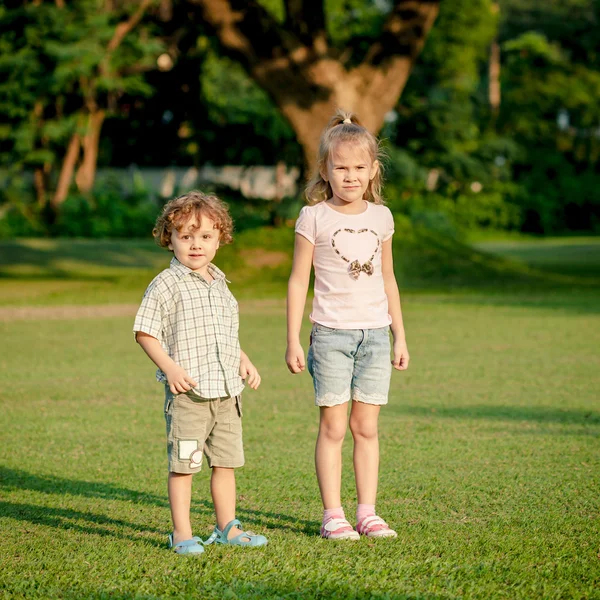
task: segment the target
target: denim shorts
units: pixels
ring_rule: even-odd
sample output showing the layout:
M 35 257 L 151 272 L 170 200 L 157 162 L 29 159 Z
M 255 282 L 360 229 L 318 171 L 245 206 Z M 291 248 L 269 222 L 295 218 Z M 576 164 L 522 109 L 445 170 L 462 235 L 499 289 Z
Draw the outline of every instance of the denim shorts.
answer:
M 389 326 L 373 329 L 334 329 L 315 323 L 312 328 L 310 345 L 307 360 L 308 369 L 313 379 L 315 391 L 315 402 L 317 406 L 335 406 L 353 400 L 376 405 L 387 404 L 392 369 L 390 351 Z

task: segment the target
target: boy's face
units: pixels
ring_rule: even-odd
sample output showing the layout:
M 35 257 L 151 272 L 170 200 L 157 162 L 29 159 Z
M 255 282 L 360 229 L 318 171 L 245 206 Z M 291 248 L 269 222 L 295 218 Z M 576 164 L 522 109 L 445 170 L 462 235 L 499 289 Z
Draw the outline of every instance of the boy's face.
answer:
M 173 229 L 168 248 L 173 251 L 175 256 L 181 263 L 204 277 L 208 276 L 208 265 L 214 257 L 219 246 L 220 231 L 214 228 L 215 222 L 207 216 L 202 216 L 199 222 L 197 217 L 193 215 L 180 230 Z

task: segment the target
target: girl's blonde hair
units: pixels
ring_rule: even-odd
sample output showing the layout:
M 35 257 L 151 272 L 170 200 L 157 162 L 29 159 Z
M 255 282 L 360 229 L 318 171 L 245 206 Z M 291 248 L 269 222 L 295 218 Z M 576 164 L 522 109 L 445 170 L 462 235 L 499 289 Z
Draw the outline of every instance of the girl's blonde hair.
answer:
M 204 216 L 214 221 L 214 228 L 218 230 L 220 235 L 219 241 L 222 245 L 232 242 L 233 223 L 226 204 L 216 196 L 196 191 L 192 191 L 169 201 L 165 206 L 161 214 L 158 218 L 152 233 L 156 242 L 159 246 L 167 248 L 171 242 L 171 236 L 174 229 L 178 231 L 194 216 L 199 224 Z
M 379 142 L 375 136 L 362 126 L 356 115 L 339 109 L 333 118 L 332 118 L 321 136 L 316 164 L 313 176 L 308 183 L 305 192 L 308 203 L 313 205 L 333 197 L 331 185 L 323 178 L 322 173 L 327 170 L 327 165 L 332 150 L 338 143 L 348 143 L 360 145 L 367 151 L 372 162 L 379 161 L 379 167 L 376 174 L 367 187 L 364 198 L 376 204 L 383 204 L 382 191 L 383 180 L 382 165 L 383 154 Z

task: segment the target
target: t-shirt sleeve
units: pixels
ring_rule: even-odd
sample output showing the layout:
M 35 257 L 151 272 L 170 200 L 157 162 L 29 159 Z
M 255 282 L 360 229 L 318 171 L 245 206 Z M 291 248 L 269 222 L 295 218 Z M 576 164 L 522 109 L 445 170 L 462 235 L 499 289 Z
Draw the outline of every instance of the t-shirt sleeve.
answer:
M 295 232 L 301 235 L 314 245 L 316 238 L 316 226 L 315 211 L 310 209 L 313 207 L 304 206 L 301 210 L 295 226 Z
M 150 284 L 145 293 L 135 318 L 133 329 L 134 336 L 139 331 L 147 334 L 160 340 L 162 336 L 163 324 L 163 317 L 165 310 L 164 298 L 154 283 Z
M 383 241 L 386 241 L 391 238 L 394 233 L 395 229 L 393 216 L 388 207 L 384 207 L 385 212 L 384 217 L 385 224 L 384 225 L 384 232 Z

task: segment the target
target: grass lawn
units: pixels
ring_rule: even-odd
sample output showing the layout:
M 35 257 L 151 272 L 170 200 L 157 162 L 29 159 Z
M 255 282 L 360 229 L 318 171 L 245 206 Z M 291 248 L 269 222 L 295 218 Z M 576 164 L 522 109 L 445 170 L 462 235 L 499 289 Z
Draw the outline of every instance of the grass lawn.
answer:
M 600 327 L 599 269 L 580 269 L 552 245 L 553 264 L 529 262 L 527 249 L 508 260 L 493 258 L 486 265 L 503 265 L 516 278 L 532 275 L 514 286 L 447 291 L 441 286 L 405 294 L 404 309 L 412 360 L 409 372 L 394 374 L 390 401 L 381 416 L 381 468 L 378 510 L 398 531 L 399 539 L 337 544 L 318 538 L 320 505 L 312 458 L 318 415 L 313 403 L 310 377 L 289 375 L 283 361 L 285 338 L 284 302 L 276 293 L 284 258 L 254 252 L 264 263 L 252 297 L 241 294 L 241 342 L 264 376 L 261 389 L 244 393 L 246 466 L 238 471 L 238 516 L 247 527 L 270 537 L 267 548 L 247 549 L 209 546 L 202 557 L 178 557 L 165 550 L 170 521 L 166 492 L 166 462 L 160 385 L 153 382 L 153 366 L 131 339 L 132 316 L 81 316 L 13 312 L 29 305 L 85 304 L 138 301 L 151 273 L 165 257 L 142 244 L 95 244 L 102 253 L 82 261 L 81 252 L 93 249 L 94 242 L 81 242 L 77 253 L 61 266 L 51 244 L 36 257 L 34 241 L 34 253 L 21 257 L 31 273 L 11 272 L 6 252 L 25 252 L 20 241 L 1 246 L 0 331 L 1 437 L 4 449 L 0 463 L 0 598 L 412 598 L 600 598 L 600 410 L 598 402 Z M 208 472 L 197 474 L 192 511 L 196 534 L 207 537 L 214 523 L 208 491 Z M 343 502 L 349 517 L 355 510 L 355 495 L 351 473 L 351 438 L 344 448 Z M 590 240 L 597 266 L 599 244 Z M 111 296 L 104 288 L 111 285 L 120 293 Z M 157 257 L 142 267 L 142 257 Z M 274 297 L 260 298 L 263 289 Z
M 481 242 L 472 247 L 425 230 L 414 229 L 398 217 L 394 239 L 394 259 L 398 280 L 403 291 L 433 293 L 503 295 L 512 299 L 520 295 L 527 301 L 534 296 L 546 297 L 558 293 L 573 299 L 573 288 L 586 297 L 595 296 L 600 286 L 600 238 L 583 238 Z M 19 239 L 0 241 L 0 306 L 60 305 L 137 304 L 150 280 L 161 270 L 168 267 L 171 254 L 148 240 Z M 293 234 L 292 229 L 264 229 L 244 231 L 235 237 L 234 243 L 219 249 L 218 264 L 226 273 L 238 298 L 276 298 L 284 296 L 292 260 Z

